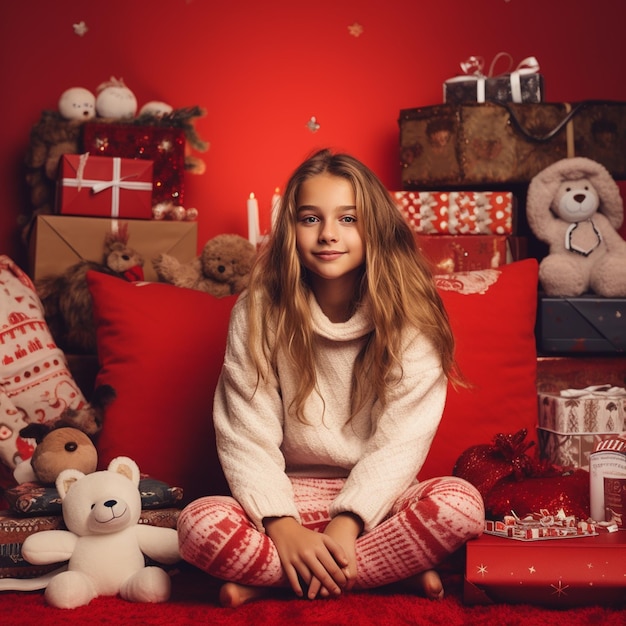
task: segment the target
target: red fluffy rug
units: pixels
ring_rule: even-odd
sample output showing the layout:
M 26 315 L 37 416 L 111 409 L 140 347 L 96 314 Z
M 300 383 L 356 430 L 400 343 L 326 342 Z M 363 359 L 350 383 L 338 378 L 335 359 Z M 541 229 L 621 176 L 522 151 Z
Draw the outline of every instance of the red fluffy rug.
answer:
M 222 609 L 217 604 L 218 584 L 197 571 L 188 569 L 172 575 L 173 593 L 169 602 L 162 604 L 134 604 L 115 598 L 97 598 L 87 606 L 71 610 L 61 610 L 48 607 L 41 592 L 23 593 L 5 592 L 0 595 L 0 622 L 8 626 L 53 625 L 66 626 L 72 624 L 113 626 L 131 624 L 172 626 L 193 624 L 245 626 L 257 625 L 280 626 L 345 626 L 434 625 L 457 626 L 476 625 L 485 626 L 577 626 L 626 624 L 626 612 L 597 606 L 563 610 L 553 610 L 527 605 L 465 606 L 462 601 L 462 576 L 454 573 L 443 574 L 446 596 L 443 601 L 435 602 L 390 590 L 365 593 L 352 593 L 338 599 L 309 601 L 287 597 L 258 601 L 236 609 Z

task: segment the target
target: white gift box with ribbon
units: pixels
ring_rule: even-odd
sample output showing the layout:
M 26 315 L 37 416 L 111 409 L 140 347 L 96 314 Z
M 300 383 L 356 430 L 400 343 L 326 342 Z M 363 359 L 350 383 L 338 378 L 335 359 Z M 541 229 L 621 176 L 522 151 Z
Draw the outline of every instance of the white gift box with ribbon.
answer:
M 626 431 L 626 392 L 624 388 L 607 385 L 598 385 L 580 389 L 570 389 L 562 390 L 558 393 L 538 393 L 538 438 L 541 455 L 556 465 L 578 467 L 589 470 L 589 458 L 591 453 L 600 442 L 612 438 Z
M 505 52 L 500 52 L 493 59 L 487 74 L 483 74 L 484 62 L 482 57 L 472 56 L 459 64 L 464 74 L 445 80 L 443 87 L 443 102 L 450 103 L 475 102 L 480 103 L 489 102 L 538 103 L 543 101 L 543 78 L 539 71 L 540 67 L 537 59 L 533 56 L 526 57 L 510 72 L 513 61 L 511 55 Z M 496 64 L 502 58 L 508 58 L 509 64 L 506 72 L 494 75 Z
M 148 160 L 93 156 L 86 153 L 78 155 L 63 155 L 60 165 L 60 173 L 57 186 L 57 211 L 62 214 L 70 215 L 138 219 L 152 219 L 153 162 Z

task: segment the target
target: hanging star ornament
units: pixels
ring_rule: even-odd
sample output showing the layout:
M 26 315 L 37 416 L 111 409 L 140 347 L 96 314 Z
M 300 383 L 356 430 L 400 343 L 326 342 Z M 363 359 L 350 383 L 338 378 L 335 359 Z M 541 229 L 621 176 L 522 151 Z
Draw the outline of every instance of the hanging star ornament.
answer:
M 81 22 L 73 24 L 73 29 L 75 34 L 82 37 L 83 36 L 87 33 L 88 29 L 87 24 L 83 21 L 81 21 Z
M 364 30 L 362 25 L 357 22 L 354 22 L 354 23 L 348 26 L 349 33 L 353 36 L 358 38 L 363 32 Z
M 312 116 L 309 120 L 306 125 L 308 128 L 310 132 L 314 133 L 318 131 L 320 127 L 320 125 L 317 121 L 316 117 Z

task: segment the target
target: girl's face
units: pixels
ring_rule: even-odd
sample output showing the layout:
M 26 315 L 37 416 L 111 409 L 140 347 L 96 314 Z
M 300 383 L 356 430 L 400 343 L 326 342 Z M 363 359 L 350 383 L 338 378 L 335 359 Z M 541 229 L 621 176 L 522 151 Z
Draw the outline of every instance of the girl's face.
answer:
M 353 188 L 349 181 L 343 178 L 325 173 L 314 176 L 301 184 L 296 200 L 297 205 L 296 245 L 302 264 L 311 272 L 314 283 L 321 281 L 334 281 L 347 278 L 356 279 L 365 261 L 365 248 L 361 226 L 358 221 Z

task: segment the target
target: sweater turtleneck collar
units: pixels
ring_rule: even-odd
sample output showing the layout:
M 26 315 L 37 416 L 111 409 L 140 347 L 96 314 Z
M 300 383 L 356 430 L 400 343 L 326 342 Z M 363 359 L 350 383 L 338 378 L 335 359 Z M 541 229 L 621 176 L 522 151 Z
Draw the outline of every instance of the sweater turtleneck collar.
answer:
M 366 303 L 362 303 L 357 307 L 355 313 L 346 322 L 334 323 L 324 314 L 312 292 L 309 296 L 309 300 L 312 322 L 312 328 L 315 333 L 325 338 L 335 341 L 350 341 L 361 338 L 373 330 L 373 324 L 369 312 L 369 307 Z

